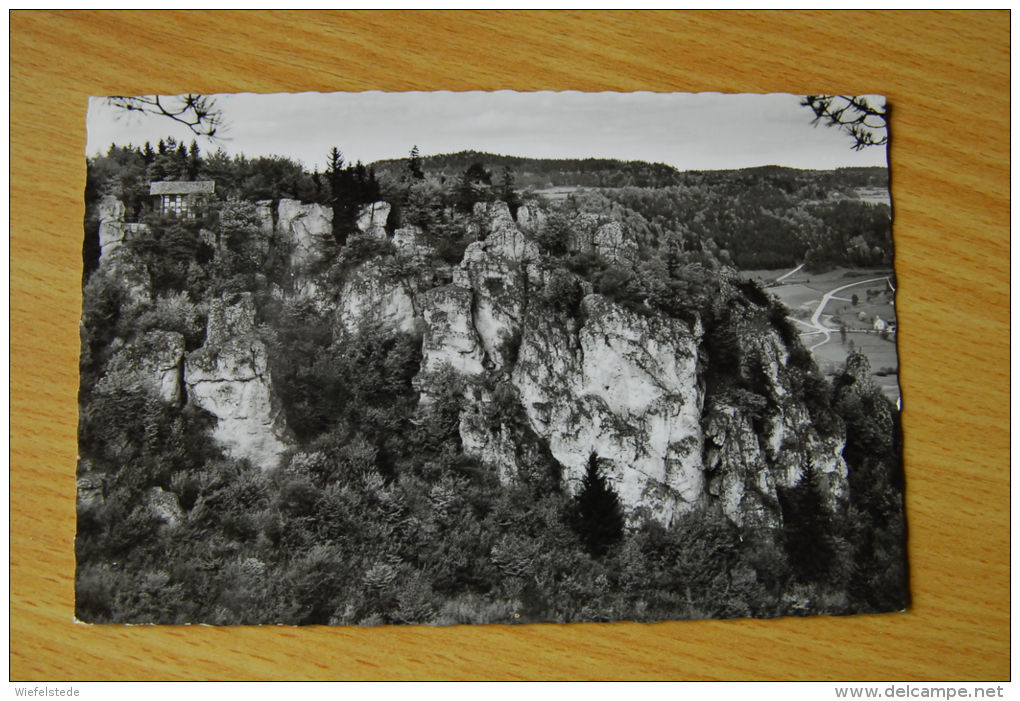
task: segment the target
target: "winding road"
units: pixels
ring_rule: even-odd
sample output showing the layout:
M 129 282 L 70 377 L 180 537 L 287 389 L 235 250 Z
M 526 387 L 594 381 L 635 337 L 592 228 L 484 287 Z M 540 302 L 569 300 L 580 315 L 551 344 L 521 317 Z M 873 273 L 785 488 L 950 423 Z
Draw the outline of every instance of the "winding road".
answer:
M 798 266 L 789 272 L 777 278 L 776 278 L 774 282 L 779 282 L 792 275 L 797 272 L 803 268 L 805 264 L 803 263 Z
M 861 281 L 849 284 L 835 289 L 827 293 L 825 293 L 818 306 L 810 319 L 810 325 L 817 330 L 803 335 L 808 336 L 819 334 L 824 334 L 825 339 L 809 348 L 812 353 L 815 349 L 831 340 L 832 330 L 826 327 L 821 324 L 820 318 L 827 304 L 834 295 L 841 291 L 855 286 L 884 281 L 891 286 L 888 276 L 884 277 Z

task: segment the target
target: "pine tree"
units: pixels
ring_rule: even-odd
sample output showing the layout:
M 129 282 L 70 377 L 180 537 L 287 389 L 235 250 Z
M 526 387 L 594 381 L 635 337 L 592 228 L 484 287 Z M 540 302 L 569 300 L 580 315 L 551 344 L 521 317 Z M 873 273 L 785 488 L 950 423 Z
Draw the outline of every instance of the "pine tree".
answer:
M 189 181 L 193 181 L 197 179 L 200 170 L 202 165 L 202 159 L 200 150 L 195 140 L 192 140 L 188 150 L 187 161 L 187 176 Z
M 597 454 L 593 453 L 589 460 L 588 466 L 579 491 L 575 498 L 575 529 L 590 554 L 597 557 L 606 553 L 610 547 L 620 541 L 623 535 L 624 521 L 623 511 L 617 495 L 613 490 L 599 468 Z
M 326 175 L 330 191 L 330 201 L 333 214 L 332 225 L 333 235 L 338 244 L 342 246 L 346 244 L 348 229 L 345 213 L 345 199 L 349 194 L 349 189 L 345 180 L 345 172 L 343 155 L 335 145 L 328 154 Z
M 812 465 L 805 472 L 796 486 L 777 489 L 784 520 L 783 535 L 784 543 L 795 577 L 802 582 L 824 582 L 828 577 L 835 558 L 832 516 L 827 512 L 820 476 Z
M 410 151 L 407 166 L 407 172 L 404 178 L 413 181 L 421 181 L 425 179 L 425 174 L 423 168 L 419 150 L 417 145 L 414 145 Z
M 520 196 L 515 187 L 516 183 L 515 175 L 512 169 L 508 166 L 504 166 L 501 177 L 500 188 L 500 199 L 507 203 L 512 216 L 516 219 L 517 211 L 521 204 Z

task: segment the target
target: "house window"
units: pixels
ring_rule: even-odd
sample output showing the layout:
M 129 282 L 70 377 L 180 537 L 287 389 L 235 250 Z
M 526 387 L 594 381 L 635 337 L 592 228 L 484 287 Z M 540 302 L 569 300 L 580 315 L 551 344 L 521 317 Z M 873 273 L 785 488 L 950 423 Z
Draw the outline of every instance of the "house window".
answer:
M 192 210 L 191 203 L 186 195 L 163 195 L 163 214 L 179 218 L 194 218 L 194 211 Z

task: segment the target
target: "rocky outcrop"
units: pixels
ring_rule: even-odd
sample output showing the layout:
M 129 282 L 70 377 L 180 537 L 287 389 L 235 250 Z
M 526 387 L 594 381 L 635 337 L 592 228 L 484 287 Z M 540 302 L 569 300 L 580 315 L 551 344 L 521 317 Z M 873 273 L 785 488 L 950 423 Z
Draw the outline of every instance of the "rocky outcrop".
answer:
M 383 239 L 387 238 L 386 226 L 391 209 L 391 204 L 384 202 L 376 202 L 365 206 L 360 210 L 356 225 L 361 235 L 373 238 Z
M 232 457 L 249 460 L 252 464 L 267 470 L 278 466 L 289 442 L 280 406 L 273 390 L 265 345 L 256 337 L 254 326 L 255 307 L 250 293 L 243 293 L 218 300 L 211 305 L 205 345 L 187 356 L 185 368 L 185 379 L 190 399 L 218 419 L 212 436 Z
M 437 372 L 448 366 L 460 374 L 469 375 L 480 375 L 484 370 L 484 350 L 476 332 L 472 312 L 473 293 L 470 289 L 456 285 L 449 285 L 433 289 L 422 295 L 421 305 L 426 328 L 423 340 L 421 373 L 419 377 Z M 428 385 L 421 385 L 423 394 L 428 394 Z
M 544 280 L 538 247 L 512 220 L 504 203 L 476 206 L 476 213 L 490 216 L 480 225 L 485 239 L 469 245 L 454 275 L 454 284 L 424 294 L 421 305 L 426 324 L 423 371 L 418 384 L 427 396 L 429 374 L 446 365 L 464 375 L 477 377 L 510 369 L 509 385 L 500 390 L 504 396 L 510 391 L 523 408 L 529 426 L 564 469 L 563 480 L 568 489 L 577 489 L 593 452 L 599 456 L 618 494 L 632 512 L 644 508 L 664 522 L 697 504 L 704 492 L 701 421 L 703 394 L 696 375 L 700 330 L 673 319 L 637 316 L 600 295 L 589 295 L 582 303 L 581 320 L 551 314 L 545 307 L 531 314 L 528 303 Z M 504 481 L 513 481 L 522 461 L 519 430 L 504 424 L 491 425 L 478 417 L 492 417 L 493 393 L 483 387 L 466 398 L 460 433 L 466 451 L 495 466 Z M 593 225 L 589 244 L 622 253 L 626 249 L 620 228 L 611 224 L 600 235 Z
M 111 383 L 115 383 L 118 387 L 141 392 L 151 392 L 171 404 L 180 405 L 183 399 L 181 377 L 185 344 L 184 337 L 179 333 L 153 329 L 122 348 L 112 357 L 108 366 L 106 376 L 98 385 L 100 392 Z
M 332 231 L 332 210 L 317 204 L 303 204 L 297 200 L 283 199 L 279 202 L 276 230 L 281 239 L 289 243 L 291 254 L 291 266 L 295 274 L 303 274 L 329 259 L 336 251 L 337 246 Z
M 168 492 L 157 486 L 150 489 L 146 494 L 146 501 L 148 508 L 157 519 L 170 526 L 178 526 L 184 519 L 184 514 L 176 494 L 172 492 Z
M 483 242 L 476 242 L 468 246 L 461 264 L 454 273 L 454 282 L 472 291 L 472 321 L 483 350 L 495 369 L 502 368 L 507 362 L 507 344 L 519 335 L 527 298 L 528 285 L 527 264 L 538 259 L 538 250 L 534 242 L 527 240 L 514 225 L 495 231 Z
M 739 327 L 735 341 L 740 359 L 740 383 L 713 396 L 707 403 L 704 422 L 705 442 L 705 466 L 709 479 L 709 494 L 719 499 L 724 513 L 737 525 L 751 527 L 779 527 L 783 522 L 778 490 L 796 486 L 805 478 L 814 479 L 821 485 L 826 507 L 833 512 L 841 509 L 847 497 L 847 466 L 842 456 L 845 440 L 840 423 L 834 421 L 831 433 L 825 433 L 814 420 L 801 392 L 792 384 L 789 353 L 775 330 L 761 325 L 747 324 Z
M 505 203 L 478 203 L 476 213 L 492 217 L 481 224 L 488 234 L 484 241 L 476 241 L 467 247 L 461 263 L 453 272 L 453 284 L 428 292 L 422 297 L 420 306 L 426 326 L 423 369 L 428 374 L 447 364 L 459 372 L 472 375 L 505 367 L 519 335 L 527 300 L 528 282 L 528 265 L 540 259 L 538 247 L 520 231 L 512 219 Z
M 446 366 L 474 381 L 465 397 L 459 430 L 465 451 L 493 466 L 505 483 L 515 481 L 526 463 L 538 460 L 532 433 L 562 468 L 562 482 L 569 492 L 578 489 L 593 453 L 631 516 L 645 513 L 665 524 L 695 507 L 717 508 L 740 527 L 778 527 L 783 521 L 777 490 L 797 485 L 810 472 L 825 483 L 829 508 L 839 509 L 846 492 L 846 466 L 842 459 L 843 437 L 820 435 L 799 392 L 791 385 L 786 346 L 765 320 L 766 308 L 748 311 L 750 321 L 734 338 L 745 376 L 734 387 L 756 384 L 755 392 L 740 389 L 707 395 L 703 329 L 699 321 L 686 322 L 658 313 L 629 309 L 599 294 L 586 294 L 575 317 L 548 303 L 550 280 L 571 275 L 561 271 L 552 276 L 542 267 L 537 246 L 500 207 L 478 205 L 474 216 L 489 215 L 478 224 L 486 238 L 469 245 L 450 285 L 427 292 L 419 299 L 426 326 L 423 368 L 415 383 L 428 398 L 432 373 Z M 584 217 L 571 245 L 624 265 L 633 260 L 638 249 L 618 224 Z M 525 429 L 504 414 L 508 402 L 522 407 Z
M 377 259 L 363 264 L 353 271 L 344 283 L 340 294 L 339 313 L 340 322 L 349 331 L 353 332 L 363 324 L 372 323 L 402 331 L 409 332 L 415 330 L 417 318 L 412 290 L 408 283 L 397 279 Z
M 488 230 L 490 235 L 501 230 L 509 228 L 516 230 L 516 225 L 510 211 L 507 203 L 502 201 L 496 201 L 488 204 L 486 213 L 489 219 L 489 225 Z
M 608 221 L 590 214 L 580 214 L 571 223 L 570 235 L 567 240 L 567 248 L 572 253 L 595 253 L 610 262 L 618 264 L 636 260 L 638 252 L 637 242 L 625 232 L 622 224 L 617 221 Z
M 377 256 L 359 262 L 374 245 L 338 247 L 332 235 L 330 209 L 282 199 L 275 220 L 266 201 L 257 206 L 261 232 L 267 242 L 271 234 L 290 251 L 290 280 L 278 284 L 273 295 L 283 302 L 307 297 L 338 339 L 370 325 L 397 332 L 422 332 L 422 362 L 414 384 L 426 405 L 439 389 L 434 380 L 452 371 L 466 381 L 459 430 L 464 451 L 492 467 L 504 483 L 517 482 L 542 466 L 558 466 L 562 487 L 576 492 L 593 455 L 632 519 L 646 514 L 666 525 L 694 508 L 717 509 L 741 528 L 780 527 L 784 521 L 779 495 L 809 476 L 821 486 L 829 510 L 840 510 L 847 496 L 847 468 L 842 456 L 845 438 L 837 419 L 826 433 L 818 427 L 789 366 L 791 353 L 768 319 L 769 310 L 749 297 L 737 299 L 747 322 L 728 330 L 734 364 L 718 378 L 720 361 L 705 349 L 718 346 L 694 312 L 685 322 L 637 305 L 626 306 L 602 295 L 561 263 L 544 259 L 533 236 L 543 228 L 544 214 L 531 204 L 519 207 L 516 222 L 505 202 L 478 203 L 466 224 L 475 241 L 467 246 L 458 266 L 440 263 L 422 230 L 411 225 L 393 232 L 393 250 L 386 241 L 390 205 L 377 202 L 362 209 L 357 224 L 360 236 L 380 239 Z M 191 401 L 217 418 L 213 436 L 229 455 L 269 470 L 281 464 L 292 443 L 270 375 L 266 348 L 256 333 L 254 300 L 248 293 L 217 299 L 210 308 L 205 346 L 185 357 L 183 336 L 154 330 L 114 352 L 106 381 L 147 388 L 169 402 Z M 567 249 L 574 253 L 593 253 L 616 265 L 630 266 L 639 249 L 619 222 L 582 214 L 571 221 Z M 116 272 L 143 302 L 148 294 L 148 274 L 117 250 L 124 242 L 123 208 L 116 200 L 103 203 L 101 233 L 106 271 Z M 866 360 L 851 359 L 841 397 L 872 393 Z
M 468 222 L 468 232 L 475 240 L 484 240 L 493 234 L 505 229 L 511 229 L 515 231 L 519 231 L 506 202 L 500 201 L 492 202 L 476 202 L 473 207 L 472 214 Z
M 619 222 L 613 221 L 601 226 L 594 232 L 593 241 L 595 252 L 610 262 L 618 263 L 636 259 L 638 249 L 636 241 L 630 237 L 624 235 L 623 228 Z
M 122 245 L 127 230 L 124 223 L 125 209 L 124 204 L 116 198 L 110 195 L 105 195 L 101 201 L 99 208 L 99 236 L 101 252 L 100 257 L 101 265 L 104 260 L 108 263 L 114 251 Z
M 594 252 L 594 245 L 595 233 L 599 226 L 599 218 L 592 214 L 582 213 L 573 219 L 570 223 L 570 229 L 567 241 L 567 249 L 572 253 L 589 253 Z
M 420 228 L 416 226 L 409 226 L 395 230 L 393 238 L 393 243 L 399 254 L 408 259 L 413 265 L 425 265 L 434 253 L 434 248 L 427 242 Z
M 257 210 L 257 214 L 260 224 L 260 228 L 263 239 L 268 239 L 274 234 L 275 228 L 274 219 L 272 209 L 272 200 L 261 200 L 256 203 Z
M 577 489 L 592 453 L 597 454 L 623 503 L 632 510 L 644 508 L 664 522 L 697 503 L 703 492 L 701 417 L 703 396 L 697 379 L 697 350 L 701 329 L 692 330 L 679 321 L 662 318 L 642 318 L 599 295 L 590 295 L 581 303 L 584 323 L 531 316 L 525 328 L 512 378 L 534 430 L 548 441 L 552 454 L 563 467 L 566 487 Z
M 748 416 L 735 407 L 724 404 L 716 404 L 711 407 L 706 424 L 705 435 L 708 446 L 705 467 L 712 476 L 709 492 L 720 500 L 723 512 L 739 526 L 777 527 L 781 523 L 775 477 L 770 468 L 759 438 Z
M 521 230 L 532 235 L 537 234 L 542 228 L 547 218 L 545 213 L 539 206 L 532 204 L 524 204 L 519 207 L 517 211 L 517 223 Z

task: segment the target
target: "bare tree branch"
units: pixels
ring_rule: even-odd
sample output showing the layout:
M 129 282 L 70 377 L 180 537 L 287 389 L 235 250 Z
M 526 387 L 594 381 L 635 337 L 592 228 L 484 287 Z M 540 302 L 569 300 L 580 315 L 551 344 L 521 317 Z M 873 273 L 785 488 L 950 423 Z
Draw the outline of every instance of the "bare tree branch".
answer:
M 202 95 L 188 94 L 176 96 L 142 96 L 138 97 L 114 96 L 107 99 L 108 104 L 126 111 L 166 117 L 185 125 L 196 135 L 216 139 L 217 131 L 223 124 L 223 116 L 214 98 Z
M 827 95 L 806 95 L 801 105 L 809 108 L 816 114 L 812 124 L 824 123 L 827 127 L 835 127 L 851 136 L 854 140 L 853 150 L 861 150 L 869 146 L 880 146 L 888 143 L 887 107 L 874 107 L 865 97 L 859 96 Z

